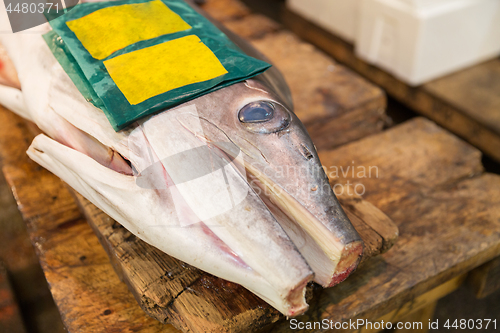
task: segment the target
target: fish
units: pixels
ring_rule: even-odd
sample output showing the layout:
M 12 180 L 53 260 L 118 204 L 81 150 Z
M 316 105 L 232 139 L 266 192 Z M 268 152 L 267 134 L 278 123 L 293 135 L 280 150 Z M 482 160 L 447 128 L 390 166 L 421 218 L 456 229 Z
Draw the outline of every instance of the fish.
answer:
M 313 144 L 304 126 L 294 113 L 292 97 L 283 77 L 275 67 L 253 78 L 225 87 L 137 121 L 121 131 L 115 131 L 102 111 L 85 99 L 52 54 L 41 35 L 51 29 L 47 23 L 22 33 L 0 33 L 0 104 L 36 124 L 44 132 L 34 138 L 27 152 L 30 158 L 57 176 L 140 239 L 166 253 L 213 275 L 242 285 L 288 317 L 300 315 L 309 309 L 305 296 L 306 286 L 313 281 L 326 288 L 340 283 L 356 269 L 363 252 L 363 242 L 345 214 L 333 192 Z M 250 56 L 267 61 L 265 57 L 240 38 L 213 21 L 231 40 Z M 0 26 L 1 31 L 9 30 L 4 21 Z

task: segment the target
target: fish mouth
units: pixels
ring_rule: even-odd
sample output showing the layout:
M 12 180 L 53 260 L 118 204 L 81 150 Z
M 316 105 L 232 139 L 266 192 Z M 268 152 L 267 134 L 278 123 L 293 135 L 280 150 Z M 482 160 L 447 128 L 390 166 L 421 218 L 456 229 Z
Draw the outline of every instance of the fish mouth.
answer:
M 357 268 L 363 253 L 364 246 L 361 240 L 346 242 L 324 224 L 295 198 L 269 177 L 259 168 L 245 160 L 234 158 L 232 162 L 240 172 L 245 174 L 249 186 L 258 196 L 280 225 L 302 255 L 315 274 L 314 281 L 324 287 L 331 287 L 343 281 Z M 227 157 L 229 152 L 225 151 Z

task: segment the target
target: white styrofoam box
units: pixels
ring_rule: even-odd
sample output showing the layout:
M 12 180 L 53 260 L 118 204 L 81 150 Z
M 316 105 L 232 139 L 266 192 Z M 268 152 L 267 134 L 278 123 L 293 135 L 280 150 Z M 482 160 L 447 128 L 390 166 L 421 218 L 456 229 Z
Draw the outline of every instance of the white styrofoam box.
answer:
M 361 0 L 355 47 L 356 55 L 382 68 L 411 85 L 417 85 L 500 54 L 500 0 L 441 0 L 437 1 L 423 0 Z
M 356 35 L 356 31 L 358 15 L 359 0 L 287 0 L 286 4 L 287 8 L 315 23 L 326 30 L 338 35 L 348 41 L 353 42 Z

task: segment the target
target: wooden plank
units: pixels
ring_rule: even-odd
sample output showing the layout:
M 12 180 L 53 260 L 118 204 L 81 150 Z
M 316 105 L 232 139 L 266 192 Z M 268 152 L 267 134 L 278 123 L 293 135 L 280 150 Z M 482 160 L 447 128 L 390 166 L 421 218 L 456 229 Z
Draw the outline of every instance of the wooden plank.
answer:
M 285 10 L 284 15 L 285 26 L 302 38 L 312 43 L 333 57 L 338 61 L 354 70 L 381 87 L 390 95 L 421 114 L 431 119 L 445 128 L 460 136 L 496 160 L 500 162 L 500 118 L 498 114 L 500 99 L 498 92 L 500 84 L 500 59 L 496 59 L 450 75 L 417 87 L 411 87 L 382 70 L 363 61 L 355 56 L 353 46 L 289 10 Z
M 468 279 L 468 283 L 472 288 L 477 298 L 483 298 L 488 296 L 492 294 L 500 289 L 500 257 L 498 257 L 484 264 L 470 272 Z
M 259 14 L 253 14 L 253 13 L 235 20 L 228 20 L 222 21 L 227 28 L 238 35 L 248 40 L 257 40 L 266 36 L 267 34 L 276 32 L 283 29 L 281 25 L 263 15 Z M 220 2 L 220 0 L 216 1 L 208 1 L 208 4 Z M 209 10 L 210 14 L 214 11 Z
M 384 92 L 379 88 L 333 60 L 311 45 L 302 41 L 273 21 L 261 15 L 251 14 L 241 8 L 241 3 L 236 0 L 209 0 L 202 8 L 212 16 L 219 19 L 227 28 L 247 39 L 261 52 L 272 61 L 283 74 L 291 89 L 296 114 L 306 126 L 318 150 L 329 149 L 381 131 L 387 119 L 385 112 L 386 100 Z M 220 8 L 235 7 L 229 14 Z
M 327 169 L 333 184 L 362 184 L 365 190 L 362 198 L 378 207 L 397 224 L 400 233 L 398 241 L 390 251 L 365 262 L 348 280 L 333 288 L 325 290 L 313 301 L 310 311 L 297 319 L 305 322 L 327 318 L 333 322 L 361 318 L 374 320 L 397 309 L 424 293 L 455 277 L 465 273 L 500 254 L 500 176 L 482 172 L 481 155 L 477 150 L 425 119 L 418 118 L 376 135 L 343 146 L 334 150 L 320 153 L 320 158 Z M 285 321 L 276 324 L 274 332 L 285 332 L 290 328 L 289 323 Z M 340 166 L 354 166 L 356 172 L 335 173 Z M 376 167 L 371 176 L 361 177 L 358 170 L 371 168 Z
M 462 284 L 465 279 L 466 275 L 464 274 L 451 279 L 415 298 L 396 309 L 384 315 L 373 322 L 389 322 L 393 323 L 393 328 L 396 328 L 394 332 L 399 332 L 403 331 L 407 332 L 412 330 L 416 332 L 426 332 L 428 328 L 428 319 L 431 319 L 438 300 L 458 289 Z M 406 329 L 397 330 L 397 322 L 421 322 L 423 325 L 416 325 Z M 364 325 L 359 331 L 359 333 L 372 333 L 379 332 L 382 330 L 373 328 L 374 325 Z
M 219 279 L 171 257 L 138 239 L 92 204 L 78 194 L 76 194 L 90 225 L 113 261 L 115 269 L 126 283 L 141 307 L 146 313 L 161 322 L 169 322 L 182 331 L 197 332 L 219 331 L 229 329 L 233 332 L 246 332 L 255 330 L 279 319 L 279 313 L 257 297 L 239 285 Z
M 500 133 L 500 91 L 500 59 L 496 58 L 432 81 L 425 84 L 422 87 L 425 91 L 446 102 L 453 106 L 458 110 L 475 120 L 483 126 L 490 129 L 496 133 Z
M 7 272 L 2 263 L 0 263 L 0 333 L 24 333 L 26 332 L 16 300 L 10 283 L 8 277 Z

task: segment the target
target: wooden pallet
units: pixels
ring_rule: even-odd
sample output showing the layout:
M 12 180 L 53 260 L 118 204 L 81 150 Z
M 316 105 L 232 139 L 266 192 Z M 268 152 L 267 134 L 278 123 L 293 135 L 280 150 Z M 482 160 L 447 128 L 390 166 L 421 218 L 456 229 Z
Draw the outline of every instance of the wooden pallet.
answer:
M 290 10 L 285 10 L 283 17 L 286 27 L 305 40 L 310 42 L 326 52 L 339 62 L 356 71 L 366 78 L 383 88 L 390 95 L 419 113 L 431 119 L 440 125 L 463 138 L 497 161 L 500 161 L 500 58 L 494 59 L 435 80 L 416 87 L 411 87 L 381 69 L 369 64 L 355 56 L 353 45 L 332 34 Z

